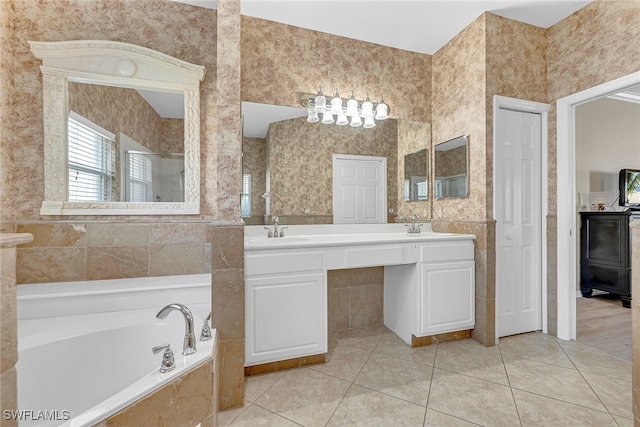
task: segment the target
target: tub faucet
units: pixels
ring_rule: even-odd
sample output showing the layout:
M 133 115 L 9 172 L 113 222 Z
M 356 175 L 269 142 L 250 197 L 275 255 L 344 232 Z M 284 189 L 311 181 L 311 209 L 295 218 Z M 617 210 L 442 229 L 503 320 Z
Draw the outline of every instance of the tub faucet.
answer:
M 192 313 L 184 304 L 174 303 L 166 306 L 159 311 L 156 317 L 160 319 L 165 319 L 171 311 L 178 310 L 183 314 L 185 321 L 185 332 L 182 355 L 189 355 L 196 352 L 196 342 L 194 336 L 194 325 Z
M 175 361 L 174 356 L 169 343 L 154 347 L 153 346 L 152 350 L 154 354 L 158 354 L 159 352 L 164 350 L 163 357 L 159 371 L 163 373 L 169 372 L 175 369 Z

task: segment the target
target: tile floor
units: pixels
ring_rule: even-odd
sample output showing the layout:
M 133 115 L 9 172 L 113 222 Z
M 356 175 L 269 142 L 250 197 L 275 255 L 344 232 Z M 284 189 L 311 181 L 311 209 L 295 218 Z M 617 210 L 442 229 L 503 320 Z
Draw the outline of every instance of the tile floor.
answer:
M 219 413 L 219 426 L 474 426 L 632 426 L 631 363 L 579 342 L 565 342 L 541 333 L 530 333 L 501 339 L 499 346 L 486 348 L 474 340 L 469 339 L 412 349 L 384 326 L 336 332 L 330 335 L 327 363 L 313 366 L 246 378 L 246 399 L 244 407 Z

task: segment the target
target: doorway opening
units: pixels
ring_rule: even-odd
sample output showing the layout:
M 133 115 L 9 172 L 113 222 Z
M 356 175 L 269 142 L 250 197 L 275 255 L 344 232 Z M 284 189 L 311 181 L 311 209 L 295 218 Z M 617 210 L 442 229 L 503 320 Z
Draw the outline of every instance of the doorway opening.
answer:
M 640 84 L 640 71 L 557 100 L 557 239 L 557 330 L 558 338 L 566 340 L 576 340 L 576 334 L 577 239 L 577 220 L 576 209 L 577 205 L 576 176 L 576 169 L 575 110 L 577 106 L 606 96 L 611 95 Z

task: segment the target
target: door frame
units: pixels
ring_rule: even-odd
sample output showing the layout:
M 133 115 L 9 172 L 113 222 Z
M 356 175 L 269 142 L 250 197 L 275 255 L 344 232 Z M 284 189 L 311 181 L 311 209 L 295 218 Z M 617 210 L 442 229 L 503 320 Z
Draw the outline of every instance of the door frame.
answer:
M 640 71 L 638 71 L 557 100 L 557 228 L 557 337 L 564 340 L 576 340 L 576 321 L 577 249 L 576 191 L 575 160 L 576 151 L 575 136 L 575 107 L 636 85 L 640 84 Z
M 387 157 L 340 154 L 333 154 L 332 159 L 332 213 L 335 222 L 336 202 L 335 180 L 333 178 L 335 175 L 335 164 L 337 159 L 344 160 L 369 161 L 379 162 L 382 169 L 382 187 L 381 204 L 378 208 L 381 215 L 382 223 L 387 223 L 387 199 L 388 181 L 387 176 L 388 172 L 387 167 Z
M 492 152 L 493 162 L 492 176 L 495 177 L 496 163 L 496 147 L 497 131 L 499 123 L 499 108 L 523 112 L 541 114 L 541 193 L 540 216 L 541 222 L 540 226 L 541 238 L 541 309 L 542 329 L 543 333 L 547 333 L 547 239 L 548 192 L 548 112 L 551 105 L 542 103 L 495 95 L 493 99 L 493 143 Z M 499 309 L 499 293 L 497 277 L 499 273 L 496 268 L 495 293 L 495 311 Z M 495 315 L 495 343 L 499 342 L 498 331 L 499 315 Z M 495 221 L 496 192 L 494 180 L 493 189 L 493 216 Z M 496 263 L 498 255 L 496 251 Z

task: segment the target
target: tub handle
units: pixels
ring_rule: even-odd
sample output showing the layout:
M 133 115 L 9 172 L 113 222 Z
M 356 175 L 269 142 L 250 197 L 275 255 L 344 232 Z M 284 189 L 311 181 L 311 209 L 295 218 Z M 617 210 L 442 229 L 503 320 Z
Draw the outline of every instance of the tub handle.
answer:
M 173 352 L 170 347 L 169 343 L 154 347 L 153 346 L 152 350 L 154 354 L 158 354 L 159 352 L 164 350 L 162 362 L 159 372 L 164 373 L 172 371 L 175 367 L 175 361 Z
M 211 330 L 208 323 L 211 318 L 211 312 L 210 312 L 206 319 L 202 329 L 200 337 L 200 341 L 207 341 L 212 339 L 212 335 Z

